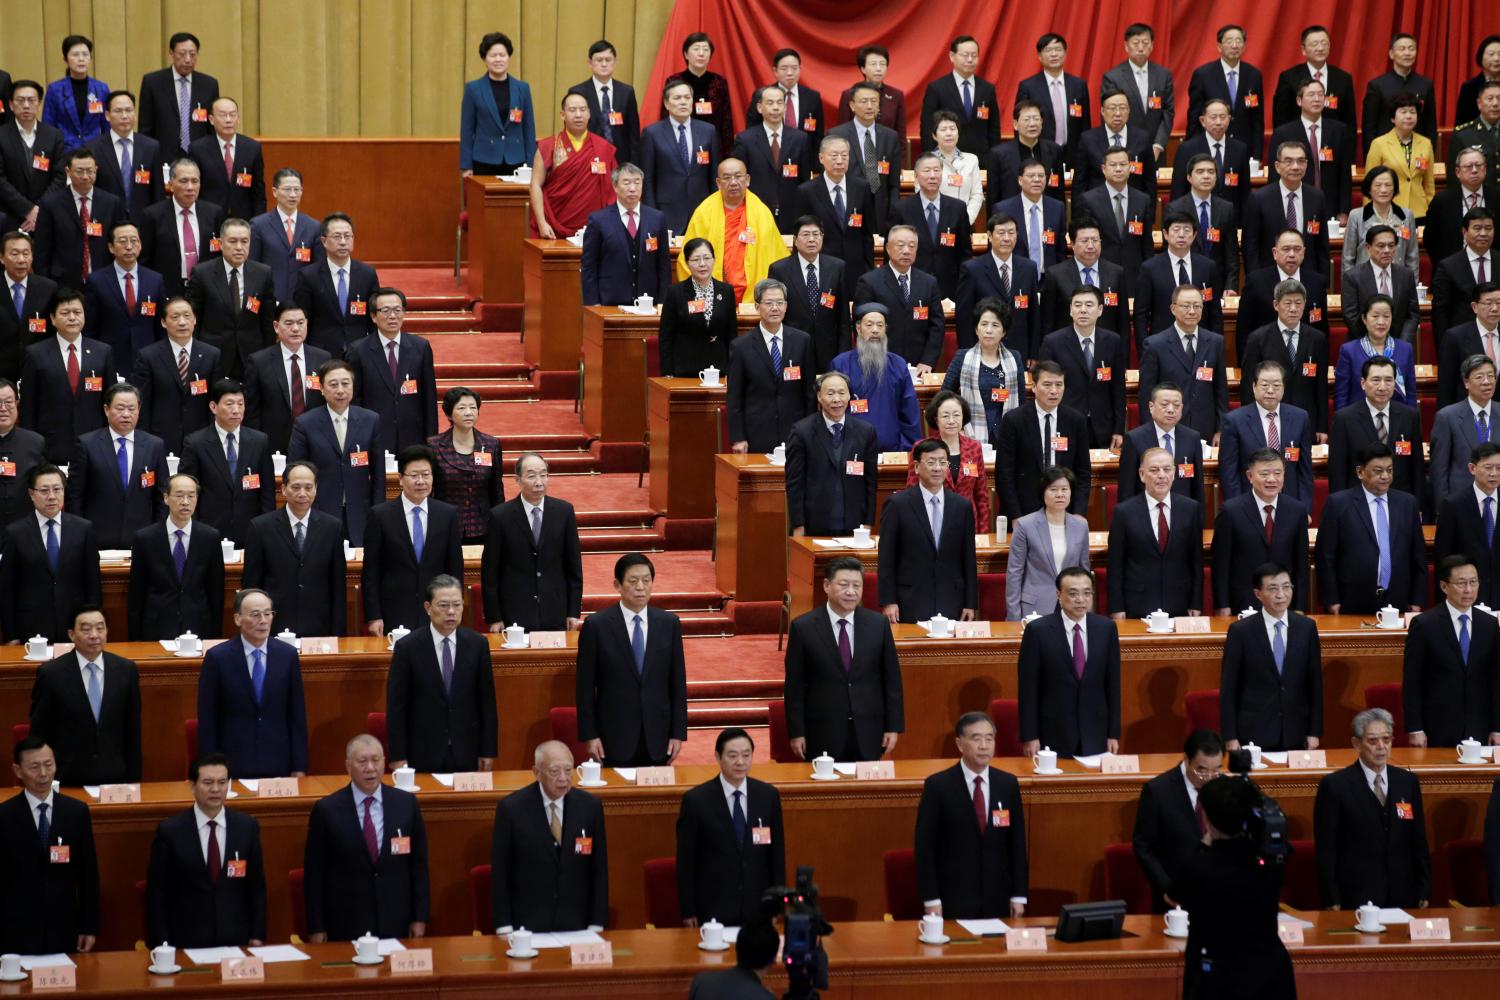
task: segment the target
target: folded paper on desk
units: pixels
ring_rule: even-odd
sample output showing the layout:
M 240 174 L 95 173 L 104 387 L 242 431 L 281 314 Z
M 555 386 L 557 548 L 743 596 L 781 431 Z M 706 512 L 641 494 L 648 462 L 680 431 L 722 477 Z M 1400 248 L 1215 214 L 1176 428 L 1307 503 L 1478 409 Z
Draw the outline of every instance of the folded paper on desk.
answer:
M 968 933 L 978 936 L 1002 936 L 1010 929 L 1003 921 L 993 918 L 986 919 L 960 919 L 955 922 Z
M 56 966 L 76 966 L 73 961 L 67 954 L 48 954 L 46 955 L 22 955 L 20 960 L 21 968 L 28 972 L 35 968 L 46 968 Z
M 1379 922 L 1386 925 L 1401 924 L 1409 924 L 1413 919 L 1410 914 L 1399 908 L 1382 908 L 1380 912 Z
M 857 763 L 840 763 L 836 762 L 833 766 L 836 772 L 848 776 L 855 776 L 857 769 Z
M 615 772 L 624 780 L 630 782 L 634 782 L 636 777 L 636 768 L 614 768 Z
M 1092 769 L 1098 769 L 1102 766 L 1103 754 L 1098 755 L 1076 756 L 1073 758 L 1075 762 Z
M 1288 752 L 1277 752 L 1263 751 L 1261 755 L 1263 761 L 1269 763 L 1283 766 L 1287 764 L 1289 755 Z
M 603 943 L 604 939 L 596 932 L 586 930 L 582 931 L 541 933 L 533 933 L 532 942 L 534 948 L 542 949 L 553 948 L 569 948 L 575 944 L 596 944 Z
M 185 949 L 184 953 L 192 964 L 203 966 L 218 966 L 224 958 L 246 958 L 245 952 L 235 946 L 192 949 Z
M 1298 925 L 1306 929 L 1316 927 L 1313 922 L 1307 921 L 1289 913 L 1282 912 L 1278 914 L 1278 922 L 1284 924 L 1291 924 Z
M 438 783 L 448 788 L 452 788 L 454 781 L 454 775 L 450 773 L 447 774 L 433 773 L 432 776 Z
M 267 964 L 284 962 L 305 961 L 310 960 L 310 956 L 291 945 L 272 945 L 270 946 L 253 946 L 248 949 L 251 954 L 262 959 Z

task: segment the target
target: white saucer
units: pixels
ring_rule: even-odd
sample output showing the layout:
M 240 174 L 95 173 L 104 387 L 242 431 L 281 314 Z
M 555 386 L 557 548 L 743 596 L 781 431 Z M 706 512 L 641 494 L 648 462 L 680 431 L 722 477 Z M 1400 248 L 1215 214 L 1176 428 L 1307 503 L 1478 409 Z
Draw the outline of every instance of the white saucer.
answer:
M 178 650 L 173 652 L 173 655 L 182 658 L 194 658 L 203 656 L 205 651 L 200 647 L 200 649 L 190 652 Z
M 815 772 L 810 775 L 811 780 L 825 781 L 836 780 L 841 776 L 836 772 L 826 775 L 821 775 Z
M 1164 929 L 1163 931 L 1163 935 L 1170 938 L 1179 939 L 1185 939 L 1190 935 L 1186 931 L 1179 933 Z
M 392 787 L 397 790 L 412 794 L 418 794 L 421 792 L 421 788 L 415 785 L 406 789 L 393 783 Z
M 383 957 L 378 955 L 370 959 L 363 959 L 356 955 L 353 959 L 354 964 L 367 966 L 380 964 L 384 961 Z
M 512 959 L 523 960 L 528 960 L 536 957 L 539 953 L 538 949 L 533 948 L 526 951 L 519 951 L 512 949 L 506 950 L 506 955 Z
M 1468 765 L 1479 765 L 1492 763 L 1493 762 L 1482 758 L 1475 761 L 1467 761 L 1460 757 L 1456 759 L 1458 763 Z
M 919 934 L 918 939 L 920 943 L 931 945 L 941 945 L 951 942 L 951 937 L 945 934 L 940 936 L 939 938 L 931 939 L 923 937 Z
M 46 654 L 39 656 L 34 656 L 28 653 L 23 656 L 23 660 L 35 662 L 47 661 L 52 659 L 52 647 L 49 646 Z
M 1405 628 L 1405 622 L 1399 622 L 1395 625 L 1386 626 L 1382 624 L 1377 620 L 1374 627 L 1386 630 L 1401 630 Z
M 1263 761 L 1253 765 L 1253 770 L 1263 770 L 1269 768 L 1269 764 Z
M 1367 934 L 1376 934 L 1384 932 L 1387 928 L 1384 924 L 1378 925 L 1374 928 L 1364 928 L 1356 924 L 1354 928 L 1357 932 Z
M 530 642 L 528 637 L 524 642 L 514 644 L 507 641 L 502 644 L 502 649 L 525 649 L 529 648 Z
M 182 967 L 179 965 L 174 965 L 166 967 L 160 967 L 152 965 L 148 967 L 148 972 L 154 975 L 172 975 L 180 972 Z
M 699 950 L 710 952 L 722 952 L 727 950 L 732 946 L 727 942 L 722 942 L 719 947 L 714 947 L 709 945 L 703 941 L 699 941 L 698 946 Z
M 1153 634 L 1169 634 L 1175 632 L 1175 627 L 1169 626 L 1162 628 L 1158 628 L 1147 626 L 1146 632 Z
M 609 783 L 606 781 L 601 779 L 593 782 L 579 781 L 578 783 L 578 787 L 585 788 L 593 788 L 606 787 Z
M 1063 769 L 1058 768 L 1046 769 L 1036 768 L 1033 772 L 1034 774 L 1043 775 L 1056 775 L 1064 773 Z
M 0 982 L 19 982 L 29 978 L 29 974 L 24 971 L 20 971 L 13 975 L 0 975 Z
M 854 550 L 862 551 L 876 548 L 878 543 L 873 539 L 865 543 L 851 542 L 844 543 L 846 548 Z
M 955 632 L 951 631 L 940 635 L 929 630 L 924 637 L 930 639 L 951 639 L 955 637 Z

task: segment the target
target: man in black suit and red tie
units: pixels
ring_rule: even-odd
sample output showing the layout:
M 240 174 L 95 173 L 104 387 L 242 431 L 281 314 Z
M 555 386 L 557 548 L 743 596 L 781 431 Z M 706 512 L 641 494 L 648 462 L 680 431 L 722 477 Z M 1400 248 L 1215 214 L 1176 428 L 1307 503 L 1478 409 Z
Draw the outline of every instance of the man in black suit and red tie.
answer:
M 222 96 L 213 102 L 209 118 L 215 134 L 195 140 L 187 153 L 199 166 L 202 178 L 202 198 L 222 208 L 226 217 L 251 219 L 265 212 L 267 204 L 262 150 L 258 141 L 237 132 L 240 122 L 240 112 L 235 99 Z
M 186 154 L 193 141 L 212 135 L 213 129 L 209 122 L 209 110 L 219 96 L 218 82 L 213 76 L 195 70 L 201 45 L 196 36 L 188 32 L 176 32 L 169 38 L 168 47 L 171 65 L 145 74 L 141 82 L 140 129 L 158 142 L 169 160 Z
M 317 372 L 330 356 L 325 350 L 307 344 L 308 320 L 304 308 L 294 301 L 280 303 L 272 324 L 278 342 L 253 354 L 247 359 L 244 380 L 246 407 L 245 423 L 267 434 L 274 451 L 285 453 L 289 445 L 293 423 L 307 410 L 323 404 Z
M 369 300 L 380 286 L 377 270 L 370 265 L 353 258 L 354 228 L 350 217 L 342 213 L 332 213 L 322 219 L 323 264 L 302 269 L 297 273 L 292 298 L 303 308 L 308 324 L 308 343 L 334 357 L 343 357 L 347 349 L 362 339 L 374 329 L 374 312 Z
M 346 355 L 354 366 L 356 377 L 356 404 L 376 413 L 380 419 L 378 445 L 388 452 L 396 453 L 414 445 L 421 445 L 437 434 L 437 401 L 432 347 L 426 339 L 403 330 L 406 306 L 405 294 L 395 288 L 380 288 L 373 293 L 369 306 L 375 314 L 376 331 L 347 348 Z
M 959 35 L 950 43 L 949 56 L 953 71 L 928 83 L 924 93 L 921 112 L 921 134 L 925 142 L 936 131 L 935 113 L 940 110 L 946 110 L 958 115 L 960 124 L 959 148 L 978 157 L 985 156 L 991 148 L 1000 142 L 1000 109 L 994 84 L 977 76 L 980 54 L 979 44 L 972 35 Z
M 1018 666 L 1020 737 L 1023 755 L 1033 755 L 1046 746 L 1064 757 L 1118 752 L 1120 744 L 1119 637 L 1115 623 L 1094 612 L 1094 576 L 1087 568 L 1069 567 L 1058 573 L 1058 611 L 1032 622 L 1023 634 Z
M 654 580 L 654 565 L 641 553 L 629 553 L 617 559 L 613 578 L 621 602 L 589 616 L 580 631 L 577 662 L 578 739 L 587 746 L 591 756 L 609 766 L 639 766 L 671 764 L 686 739 L 687 711 L 681 625 L 676 615 L 649 606 Z
M 97 165 L 92 152 L 83 146 L 70 152 L 66 169 L 68 187 L 53 189 L 41 197 L 34 237 L 34 250 L 37 269 L 61 283 L 80 287 L 94 271 L 110 266 L 109 239 L 114 226 L 126 218 L 119 198 L 96 188 Z
M 988 716 L 978 711 L 962 714 L 955 724 L 955 739 L 961 761 L 926 778 L 918 807 L 914 836 L 917 888 L 924 911 L 947 919 L 1023 917 L 1027 901 L 1029 875 L 1024 814 L 1019 785 L 1014 775 L 990 765 L 995 751 L 995 726 Z
M 875 760 L 893 750 L 904 727 L 903 692 L 899 664 L 888 624 L 879 614 L 861 606 L 864 571 L 858 559 L 844 555 L 828 562 L 823 587 L 827 604 L 795 619 L 789 628 L 784 689 L 788 736 L 792 750 L 805 760 L 827 752 L 840 761 Z
M 194 267 L 185 291 L 199 318 L 199 336 L 220 350 L 222 370 L 226 376 L 238 380 L 243 376 L 246 358 L 275 341 L 272 323 L 276 302 L 272 272 L 268 265 L 249 260 L 251 233 L 250 224 L 241 218 L 229 218 L 222 225 L 220 240 L 222 257 L 205 261 Z
M 1214 613 L 1221 617 L 1259 606 L 1255 569 L 1267 563 L 1285 566 L 1291 574 L 1293 609 L 1306 614 L 1313 598 L 1308 586 L 1309 518 L 1310 507 L 1285 493 L 1286 463 L 1280 451 L 1262 447 L 1246 456 L 1244 474 L 1250 488 L 1222 503 L 1214 521 L 1211 559 Z
M 223 211 L 218 205 L 199 199 L 201 176 L 197 163 L 183 156 L 170 164 L 169 197 L 149 207 L 138 215 L 143 246 L 141 261 L 162 276 L 168 294 L 181 294 L 198 265 L 220 256 L 219 230 L 225 218 Z
M 55 750 L 60 783 L 69 786 L 135 782 L 142 778 L 141 729 L 141 696 L 137 666 L 129 660 L 103 649 L 108 637 L 104 612 L 97 604 L 83 604 L 71 613 L 67 636 L 75 648 L 40 666 L 33 686 L 29 719 L 32 736 L 46 741 Z
M 443 574 L 462 579 L 463 559 L 457 513 L 452 506 L 431 497 L 436 460 L 426 445 L 416 445 L 403 450 L 396 456 L 401 492 L 397 499 L 376 504 L 370 511 L 363 538 L 364 556 L 362 583 L 366 631 L 377 638 L 399 626 L 417 630 L 427 618 L 421 599 L 430 580 Z
M 1204 609 L 1202 571 L 1202 508 L 1193 499 L 1171 492 L 1175 474 L 1174 457 L 1163 448 L 1153 448 L 1142 454 L 1139 475 L 1145 490 L 1118 505 L 1111 519 L 1108 550 L 1108 609 L 1113 619 L 1142 618 L 1159 609 L 1174 617 L 1200 615 Z
M 805 134 L 786 120 L 785 94 L 779 86 L 771 85 L 759 89 L 755 103 L 762 120 L 736 135 L 731 157 L 743 161 L 750 175 L 750 188 L 771 210 L 782 234 L 792 234 L 799 211 L 799 187 L 809 174 L 813 163 L 813 152 Z
M 103 396 L 105 378 L 114 376 L 113 354 L 105 343 L 81 336 L 87 316 L 83 293 L 64 287 L 54 297 L 50 317 L 55 336 L 35 341 L 25 349 L 21 378 L 26 390 L 20 400 L 20 425 L 41 433 L 47 442 L 47 458 L 54 463 L 67 463 L 79 436 L 104 425 Z
M 1301 142 L 1309 157 L 1308 182 L 1322 190 L 1326 197 L 1329 212 L 1345 222 L 1349 213 L 1352 188 L 1351 167 L 1355 162 L 1355 141 L 1354 126 L 1344 124 L 1334 112 L 1322 84 L 1310 79 L 1296 86 L 1295 113 L 1289 121 L 1279 124 L 1270 137 L 1274 149 L 1284 141 Z
M 614 145 L 617 164 L 634 163 L 640 138 L 641 127 L 636 95 L 632 87 L 614 78 L 617 59 L 616 48 L 606 39 L 601 39 L 589 45 L 588 56 L 591 72 L 590 79 L 571 87 L 568 92 L 583 95 L 588 103 L 590 114 L 588 129 Z
M 1265 142 L 1265 118 L 1269 96 L 1264 87 L 1261 70 L 1243 60 L 1246 43 L 1245 29 L 1235 23 L 1219 27 L 1216 36 L 1220 58 L 1196 68 L 1192 73 L 1189 88 L 1188 136 L 1189 140 L 1203 129 L 1201 118 L 1209 101 L 1215 98 L 1225 100 L 1230 110 L 1229 135 L 1245 144 L 1251 158 L 1260 160 Z M 1248 176 L 1242 182 L 1248 185 Z
M 1475 611 L 1482 581 L 1477 565 L 1464 553 L 1445 556 L 1436 568 L 1442 603 L 1416 616 L 1409 625 L 1404 650 L 1402 689 L 1408 738 L 1412 747 L 1451 747 L 1466 739 L 1500 746 L 1500 677 L 1496 677 L 1500 654 L 1500 629 L 1493 615 Z
M 801 57 L 797 49 L 781 48 L 772 55 L 772 64 L 776 78 L 773 85 L 780 87 L 786 96 L 785 120 L 805 135 L 810 148 L 815 154 L 826 132 L 827 124 L 821 94 L 801 83 Z M 753 103 L 746 111 L 746 128 L 759 124 L 761 116 Z
M 1042 71 L 1020 81 L 1014 104 L 1019 105 L 1024 101 L 1034 102 L 1042 111 L 1042 136 L 1055 142 L 1063 151 L 1063 159 L 1068 166 L 1076 164 L 1079 139 L 1092 121 L 1088 82 L 1064 71 L 1068 45 L 1062 35 L 1050 31 L 1041 35 L 1035 45 Z
M 93 271 L 84 287 L 87 313 L 87 328 L 92 336 L 110 346 L 120 375 L 133 372 L 136 354 L 159 339 L 166 296 L 161 276 L 139 264 L 141 245 L 138 225 L 127 220 L 116 223 L 110 234 L 108 249 L 113 258 L 113 265 Z
M 1318 749 L 1321 740 L 1323 717 L 1322 662 L 1317 624 L 1310 618 L 1290 610 L 1294 594 L 1292 576 L 1284 566 L 1265 562 L 1254 571 L 1254 593 L 1261 612 L 1231 623 L 1221 664 L 1220 701 L 1221 728 L 1227 749 L 1235 750 L 1249 743 L 1271 751 Z
M 644 294 L 658 300 L 673 281 L 670 276 L 671 261 L 664 214 L 642 203 L 643 171 L 635 164 L 623 163 L 615 171 L 612 181 L 617 201 L 592 213 L 584 230 L 581 267 L 583 305 L 627 305 Z
M 1201 729 L 1191 732 L 1184 745 L 1184 761 L 1144 783 L 1139 797 L 1132 838 L 1135 856 L 1152 888 L 1153 912 L 1163 912 L 1177 904 L 1165 895 L 1175 879 L 1182 862 L 1199 851 L 1204 833 L 1197 807 L 1197 797 L 1203 786 L 1218 776 L 1223 763 L 1224 747 L 1222 739 L 1214 731 Z
M 529 630 L 575 630 L 580 626 L 583 585 L 580 544 L 574 508 L 569 502 L 548 496 L 549 472 L 545 458 L 534 452 L 525 452 L 516 458 L 514 473 L 518 488 L 516 495 L 490 511 L 481 565 L 484 613 L 491 632 L 500 632 L 513 623 Z
M 223 536 L 209 523 L 195 519 L 201 489 L 195 476 L 180 472 L 163 483 L 167 519 L 140 529 L 132 539 L 128 603 L 130 638 L 137 642 L 172 640 L 189 631 L 209 640 L 221 637 L 224 605 L 224 563 L 220 544 Z

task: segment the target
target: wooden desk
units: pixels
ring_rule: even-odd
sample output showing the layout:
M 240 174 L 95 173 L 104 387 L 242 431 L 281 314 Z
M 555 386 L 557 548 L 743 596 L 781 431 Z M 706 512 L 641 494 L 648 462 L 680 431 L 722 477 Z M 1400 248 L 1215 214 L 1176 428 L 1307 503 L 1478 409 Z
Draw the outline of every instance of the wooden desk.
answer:
M 464 180 L 469 224 L 466 246 L 468 290 L 477 298 L 487 303 L 522 303 L 524 299 L 523 270 L 516 265 L 527 233 L 530 185 L 503 182 L 498 177 L 472 176 Z
M 722 384 L 712 388 L 703 387 L 698 379 L 657 377 L 648 380 L 648 420 L 650 444 L 650 471 L 649 502 L 652 508 L 671 519 L 705 519 L 714 517 L 713 464 L 704 459 L 720 450 L 724 433 L 726 387 Z
M 524 239 L 522 243 L 524 282 L 524 357 L 527 362 L 545 371 L 574 371 L 578 363 L 582 337 L 582 294 L 580 276 L 580 249 L 565 240 Z
M 641 443 L 646 429 L 646 380 L 648 371 L 647 338 L 655 338 L 659 324 L 657 315 L 631 315 L 613 306 L 591 306 L 583 308 L 583 425 L 587 434 L 607 443 Z
M 342 771 L 344 745 L 351 736 L 367 731 L 366 712 L 384 710 L 386 679 L 390 657 L 385 638 L 340 638 L 337 653 L 301 657 L 309 743 L 309 762 L 314 774 Z M 549 712 L 554 705 L 572 705 L 576 697 L 576 633 L 568 633 L 568 648 L 547 650 L 501 649 L 502 635 L 485 635 L 490 644 L 499 720 L 498 767 L 527 767 L 535 744 L 550 737 Z M 197 715 L 197 690 L 202 657 L 180 658 L 151 643 L 110 643 L 107 649 L 138 663 L 142 696 L 142 737 L 143 775 L 149 782 L 176 779 L 187 772 L 182 722 Z M 23 647 L 0 646 L 0 722 L 7 726 L 28 720 L 37 664 L 23 660 Z

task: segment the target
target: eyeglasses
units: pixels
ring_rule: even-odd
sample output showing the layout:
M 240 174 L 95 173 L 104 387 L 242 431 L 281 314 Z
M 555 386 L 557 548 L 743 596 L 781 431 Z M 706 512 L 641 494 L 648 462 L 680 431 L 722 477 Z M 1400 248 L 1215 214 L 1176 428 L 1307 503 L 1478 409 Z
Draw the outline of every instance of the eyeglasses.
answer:
M 398 306 L 388 306 L 386 307 L 380 307 L 375 310 L 378 315 L 397 315 L 404 314 L 404 307 Z
M 248 618 L 252 620 L 268 620 L 273 618 L 275 613 L 273 609 L 259 609 L 239 613 L 241 617 Z

